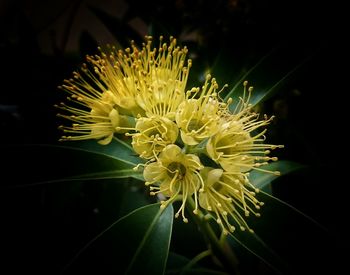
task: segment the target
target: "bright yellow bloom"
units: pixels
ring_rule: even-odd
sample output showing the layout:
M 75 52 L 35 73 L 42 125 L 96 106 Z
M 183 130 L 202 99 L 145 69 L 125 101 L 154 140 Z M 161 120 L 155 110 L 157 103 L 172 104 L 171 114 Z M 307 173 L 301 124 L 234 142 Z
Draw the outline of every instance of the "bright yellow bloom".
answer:
M 135 98 L 138 87 L 137 84 L 137 80 L 139 76 L 139 72 L 137 69 L 137 65 L 139 62 L 139 52 L 134 46 L 132 52 L 129 47 L 125 51 L 117 50 L 113 47 L 108 46 L 105 53 L 100 47 L 100 55 L 86 56 L 87 64 L 84 64 L 83 69 L 85 73 L 85 78 L 81 78 L 80 84 L 84 91 L 91 91 L 96 90 L 104 92 L 109 90 L 114 96 L 115 104 L 117 105 L 120 113 L 135 116 L 144 112 L 137 104 Z
M 271 149 L 280 148 L 284 146 L 276 145 L 264 144 L 266 129 L 255 135 L 256 130 L 269 124 L 272 118 L 262 120 L 258 120 L 258 115 L 252 112 L 252 107 L 249 103 L 250 94 L 252 90 L 250 87 L 248 98 L 244 96 L 233 114 L 227 113 L 222 116 L 219 131 L 208 140 L 206 147 L 208 155 L 224 169 L 224 170 L 234 172 L 244 172 L 249 171 L 252 169 L 266 171 L 257 167 L 267 164 L 269 160 L 276 161 L 278 158 L 265 156 L 269 154 Z M 244 82 L 244 87 L 246 91 L 247 82 Z M 279 172 L 271 172 L 277 174 Z
M 186 154 L 182 152 L 181 148 L 176 145 L 172 144 L 165 147 L 158 157 L 156 162 L 150 163 L 145 166 L 143 174 L 146 181 L 146 185 L 151 185 L 151 196 L 160 193 L 170 198 L 166 201 L 162 201 L 162 209 L 178 198 L 182 198 L 182 204 L 175 216 L 178 217 L 180 212 L 182 213 L 182 217 L 184 222 L 188 221 L 184 214 L 186 201 L 190 197 L 194 194 L 195 198 L 196 207 L 194 211 L 196 213 L 198 210 L 198 202 L 197 198 L 199 190 L 203 188 L 203 181 L 198 171 L 203 168 L 199 158 L 193 154 Z
M 126 116 L 120 115 L 118 111 L 115 107 L 115 96 L 109 91 L 101 93 L 96 90 L 92 90 L 88 93 L 83 90 L 77 81 L 67 80 L 61 88 L 67 91 L 72 95 L 69 98 L 72 104 L 72 107 L 63 103 L 55 106 L 63 110 L 68 114 L 58 114 L 58 116 L 65 118 L 73 122 L 71 126 L 60 126 L 61 129 L 70 135 L 62 136 L 61 140 L 76 140 L 97 139 L 100 144 L 105 145 L 111 142 L 114 133 L 121 133 L 126 132 L 119 127 L 130 127 L 130 122 Z M 75 75 L 78 80 L 80 77 L 76 72 Z
M 186 56 L 188 51 L 186 47 L 182 48 L 176 46 L 177 40 L 171 36 L 169 45 L 162 42 L 163 37 L 160 37 L 160 45 L 158 49 L 151 47 L 151 37 L 148 37 L 147 44 L 144 45 L 139 55 L 140 60 L 137 68 L 139 72 L 137 95 L 137 103 L 146 111 L 146 115 L 150 117 L 157 116 L 167 117 L 173 120 L 177 109 L 180 104 L 185 98 L 185 90 L 189 72 L 192 63 L 191 59 L 187 61 L 187 68 L 186 65 Z
M 169 45 L 162 42 L 164 37 L 160 37 L 160 45 L 157 49 L 152 47 L 152 36 L 146 36 L 146 41 L 141 49 L 137 48 L 133 41 L 130 48 L 128 48 L 124 51 L 115 49 L 115 47 L 107 47 L 107 54 L 101 50 L 101 55 L 87 56 L 87 61 L 93 65 L 95 73 L 98 73 L 99 79 L 90 74 L 92 79 L 97 82 L 102 90 L 107 89 L 111 90 L 116 96 L 118 105 L 122 111 L 120 112 L 135 116 L 139 114 L 143 115 L 145 110 L 148 117 L 156 115 L 162 116 L 173 117 L 178 106 L 183 100 L 185 96 L 185 90 L 191 61 L 190 59 L 185 67 L 186 55 L 188 51 L 186 47 L 182 48 L 176 46 L 177 40 L 171 36 Z
M 237 226 L 242 230 L 251 230 L 244 219 L 251 213 L 259 217 L 257 212 L 262 204 L 254 196 L 259 190 L 255 189 L 249 181 L 249 171 L 256 170 L 279 175 L 278 171 L 270 171 L 260 168 L 270 161 L 277 161 L 276 157 L 269 157 L 270 150 L 284 146 L 265 144 L 265 130 L 259 130 L 268 125 L 272 119 L 265 116 L 263 120 L 259 120 L 259 115 L 253 112 L 250 102 L 252 87 L 248 88 L 248 83 L 244 82 L 244 92 L 233 111 L 229 111 L 233 99 L 224 102 L 220 99 L 217 81 L 208 74 L 202 88 L 193 88 L 186 92 L 187 81 L 192 61 L 186 58 L 188 49 L 179 47 L 175 38 L 171 37 L 168 43 L 164 43 L 161 36 L 158 48 L 153 46 L 152 37 L 148 36 L 140 49 L 132 41 L 130 48 L 119 50 L 109 46 L 98 55 L 88 56 L 80 71 L 73 73 L 73 79 L 65 80 L 61 88 L 70 94 L 68 98 L 69 104 L 62 103 L 57 107 L 64 111 L 60 116 L 73 122 L 71 126 L 59 126 L 67 134 L 60 140 L 74 140 L 97 139 L 100 144 L 108 144 L 116 133 L 122 133 L 131 138 L 134 151 L 148 162 L 139 164 L 136 168 L 144 166 L 143 175 L 151 195 L 162 194 L 168 199 L 161 202 L 162 208 L 177 200 L 182 200 L 181 206 L 174 217 L 181 215 L 184 222 L 188 221 L 185 215 L 185 206 L 187 201 L 194 197 L 195 206 L 194 213 L 198 213 L 200 208 L 213 215 L 225 234 L 233 231 Z M 202 162 L 207 164 L 211 162 L 213 167 L 203 167 Z
M 152 158 L 156 156 L 164 149 L 166 145 L 170 144 L 175 143 L 178 135 L 178 129 L 177 125 L 166 117 L 157 117 L 147 118 L 143 117 L 138 119 L 136 124 L 135 129 L 137 133 L 128 135 L 132 135 L 132 145 L 136 153 L 138 153 L 141 157 L 146 158 Z
M 237 224 L 242 231 L 247 229 L 251 232 L 254 232 L 249 227 L 244 218 L 249 216 L 250 212 L 259 218 L 260 214 L 256 212 L 263 203 L 259 202 L 255 197 L 255 192 L 259 191 L 250 184 L 248 179 L 247 174 L 233 173 L 225 171 L 221 169 L 215 169 L 208 167 L 201 170 L 201 175 L 204 181 L 204 191 L 199 194 L 199 205 L 203 208 L 214 214 L 217 222 L 222 228 L 223 232 L 226 234 L 235 230 L 235 226 L 231 223 Z M 255 191 L 250 191 L 252 189 Z
M 204 181 L 204 192 L 200 193 L 199 198 L 199 202 L 201 207 L 212 213 L 222 228 L 224 233 L 233 232 L 235 228 L 234 224 L 238 225 L 242 231 L 246 229 L 252 232 L 244 219 L 252 212 L 256 217 L 261 215 L 255 211 L 263 204 L 256 199 L 255 194 L 260 191 L 252 186 L 249 180 L 249 171 L 253 169 L 268 173 L 279 175 L 279 171 L 269 171 L 259 167 L 268 164 L 269 161 L 276 161 L 277 157 L 269 157 L 270 150 L 284 147 L 279 145 L 264 144 L 266 129 L 259 132 L 259 128 L 263 127 L 269 124 L 272 118 L 268 119 L 260 120 L 258 115 L 252 111 L 252 106 L 249 102 L 252 88 L 247 89 L 248 82 L 244 82 L 244 92 L 242 97 L 233 112 L 230 112 L 228 107 L 232 103 L 231 99 L 227 104 L 221 103 L 219 112 L 220 116 L 220 120 L 218 126 L 218 131 L 208 139 L 206 146 L 206 151 L 209 157 L 220 166 L 218 168 L 206 167 L 201 171 L 201 175 Z
M 213 135 L 218 131 L 219 122 L 220 116 L 219 118 L 220 103 L 218 100 L 216 91 L 218 86 L 214 78 L 211 81 L 209 86 L 210 75 L 207 75 L 206 80 L 201 92 L 198 88 L 193 88 L 189 93 L 188 91 L 186 100 L 181 103 L 176 114 L 176 121 L 181 131 L 181 137 L 184 143 L 190 145 L 195 145 L 199 143 L 203 140 Z
M 67 111 L 70 115 L 62 114 L 59 115 L 74 122 L 72 126 L 60 126 L 65 131 L 73 134 L 68 136 L 63 136 L 61 140 L 99 139 L 101 144 L 109 144 L 115 132 L 123 132 L 132 128 L 125 115 L 136 117 L 148 116 L 174 119 L 178 106 L 185 98 L 185 91 L 191 60 L 187 61 L 187 68 L 185 65 L 187 49 L 176 46 L 176 39 L 171 37 L 169 45 L 162 42 L 164 38 L 160 37 L 160 45 L 158 49 L 152 47 L 152 37 L 148 36 L 142 48 L 138 49 L 132 41 L 131 47 L 124 50 L 117 50 L 113 47 L 108 46 L 106 51 L 100 50 L 100 55 L 86 56 L 87 63 L 83 65 L 80 72 L 73 72 L 73 78 L 65 81 L 61 88 L 71 94 L 71 106 L 63 103 L 58 107 Z

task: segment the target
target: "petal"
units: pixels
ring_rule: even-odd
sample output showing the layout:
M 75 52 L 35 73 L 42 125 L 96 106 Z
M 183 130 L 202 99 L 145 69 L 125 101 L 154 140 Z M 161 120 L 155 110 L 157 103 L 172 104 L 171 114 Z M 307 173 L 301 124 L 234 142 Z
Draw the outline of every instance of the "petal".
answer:
M 167 131 L 166 135 L 170 142 L 174 143 L 176 141 L 178 134 L 179 131 L 177 126 L 174 122 L 167 118 L 163 117 L 162 119 L 161 117 L 162 123 L 163 121 L 165 128 L 166 126 Z
M 120 124 L 120 120 L 118 110 L 113 108 L 110 112 L 109 115 L 110 121 L 111 119 L 112 127 L 114 128 L 121 125 L 118 124 Z
M 145 181 L 151 182 L 155 180 L 162 174 L 163 170 L 161 166 L 160 166 L 158 162 L 154 162 L 149 164 L 144 168 L 143 174 Z
M 181 130 L 181 138 L 184 143 L 188 145 L 196 145 L 200 142 L 198 141 L 193 137 L 189 135 Z
M 104 145 L 108 145 L 111 141 L 113 137 L 113 133 L 112 133 L 106 137 L 105 138 L 98 141 L 99 144 Z
M 184 165 L 193 169 L 198 170 L 203 168 L 203 167 L 198 156 L 193 154 L 189 154 L 185 155 L 185 161 Z
M 200 181 L 197 175 L 193 173 L 189 173 L 187 174 L 185 179 L 189 189 L 188 191 L 190 195 L 198 191 L 200 185 Z
M 247 156 L 246 160 L 242 161 L 241 159 L 237 164 L 236 162 L 229 159 L 224 159 L 226 158 L 219 159 L 219 162 L 222 167 L 225 171 L 234 172 L 246 172 L 251 170 L 254 166 L 254 158 L 249 156 Z M 240 165 L 243 164 L 244 164 L 244 166 Z
M 164 164 L 165 166 L 165 163 L 174 162 L 181 162 L 182 160 L 182 155 L 181 148 L 174 144 L 169 144 L 171 145 L 168 145 L 164 148 L 159 157 L 159 158 Z
M 208 154 L 215 162 L 218 157 L 218 155 L 215 149 L 216 137 L 217 136 L 214 136 L 210 138 L 207 143 L 206 148 Z
M 198 202 L 199 200 L 199 205 L 203 208 L 207 210 L 211 210 L 211 208 L 208 203 L 208 193 L 206 192 L 200 192 L 199 195 Z
M 215 183 L 218 182 L 222 175 L 223 174 L 223 170 L 221 169 L 213 169 L 208 172 L 207 180 L 207 184 L 209 188 L 211 186 Z

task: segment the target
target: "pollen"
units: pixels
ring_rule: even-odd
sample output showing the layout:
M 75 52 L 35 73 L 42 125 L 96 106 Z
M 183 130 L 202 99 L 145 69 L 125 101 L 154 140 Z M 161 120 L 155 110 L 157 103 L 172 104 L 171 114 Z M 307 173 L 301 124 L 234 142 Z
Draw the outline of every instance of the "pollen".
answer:
M 274 171 L 270 171 L 259 168 L 270 161 L 276 161 L 277 157 L 268 157 L 267 155 L 274 149 L 284 147 L 281 145 L 264 144 L 266 129 L 259 130 L 266 126 L 272 121 L 273 117 L 269 118 L 265 116 L 263 120 L 259 120 L 259 115 L 252 111 L 252 107 L 249 103 L 252 88 L 247 88 L 247 82 L 244 82 L 244 96 L 240 100 L 233 113 L 227 111 L 221 118 L 218 131 L 208 139 L 206 147 L 208 155 L 226 171 L 243 173 L 252 169 L 262 171 L 269 173 L 277 173 Z
M 215 219 L 222 229 L 224 233 L 234 232 L 237 226 L 241 231 L 252 231 L 252 230 L 244 219 L 252 214 L 259 218 L 260 214 L 257 212 L 263 204 L 255 198 L 255 192 L 252 192 L 253 188 L 249 184 L 247 180 L 247 176 L 244 174 L 231 173 L 220 169 L 215 169 L 210 167 L 206 167 L 201 170 L 201 175 L 204 181 L 204 191 L 199 194 L 199 205 L 213 214 Z
M 162 36 L 158 48 L 152 48 L 152 38 L 148 37 L 146 42 L 143 46 L 140 56 L 142 62 L 140 62 L 142 78 L 139 78 L 139 85 L 136 98 L 137 102 L 145 111 L 148 117 L 157 116 L 166 117 L 173 120 L 178 107 L 185 99 L 185 90 L 190 69 L 192 62 L 190 59 L 186 60 L 188 49 L 184 47 L 177 46 L 177 40 L 171 36 L 169 44 L 163 42 Z
M 220 118 L 218 114 L 219 113 L 220 105 L 216 91 L 218 87 L 216 80 L 209 75 L 207 75 L 205 83 L 201 90 L 198 88 L 193 88 L 187 95 L 186 100 L 181 103 L 176 114 L 176 122 L 181 130 L 181 137 L 184 143 L 190 145 L 195 145 L 199 143 L 203 140 L 211 136 L 217 132 L 219 128 L 219 122 Z
M 219 95 L 227 86 L 220 88 L 215 78 L 208 74 L 203 84 L 190 88 L 186 87 L 193 60 L 187 58 L 188 50 L 186 46 L 180 46 L 175 38 L 171 36 L 167 41 L 161 36 L 156 46 L 151 36 L 146 36 L 143 44 L 139 47 L 132 41 L 129 48 L 122 50 L 109 45 L 99 48 L 99 54 L 86 56 L 86 61 L 79 70 L 73 72 L 72 78 L 65 80 L 60 88 L 68 94 L 66 101 L 56 105 L 60 112 L 58 116 L 68 121 L 68 125 L 58 127 L 64 132 L 61 141 L 93 139 L 103 145 L 109 144 L 115 136 L 128 139 L 135 153 L 140 159 L 134 170 L 143 172 L 144 179 L 151 196 L 155 196 L 160 200 L 162 210 L 177 200 L 181 203 L 175 217 L 181 217 L 184 222 L 190 221 L 185 214 L 185 208 L 189 205 L 195 215 L 213 218 L 221 228 L 224 234 L 229 234 L 237 229 L 253 232 L 247 222 L 247 216 L 261 217 L 259 211 L 264 204 L 257 199 L 259 191 L 250 181 L 249 172 L 254 170 L 279 176 L 280 172 L 263 168 L 271 162 L 278 161 L 277 157 L 270 156 L 272 151 L 283 146 L 266 143 L 266 128 L 274 118 L 254 112 L 251 102 L 253 87 L 249 86 L 247 81 L 243 81 L 243 95 L 237 99 L 223 100 Z
M 77 140 L 96 139 L 100 144 L 105 145 L 111 142 L 114 133 L 121 133 L 125 132 L 125 127 L 129 127 L 132 122 L 124 115 L 119 114 L 118 110 L 115 106 L 114 96 L 109 90 L 102 93 L 92 89 L 91 93 L 85 93 L 78 85 L 76 80 L 74 85 L 71 81 L 67 81 L 65 85 L 61 87 L 72 95 L 69 97 L 70 105 L 63 103 L 55 106 L 64 112 L 58 114 L 58 116 L 66 119 L 72 122 L 71 126 L 65 126 L 63 125 L 59 127 L 64 133 L 60 141 L 71 140 Z
M 173 144 L 166 146 L 160 154 L 156 162 L 152 162 L 147 165 L 146 166 L 143 173 L 145 179 L 151 186 L 151 195 L 155 195 L 161 193 L 169 199 L 163 202 L 162 207 L 165 207 L 181 197 L 182 203 L 174 217 L 180 217 L 180 212 L 184 222 L 188 221 L 185 215 L 185 209 L 186 201 L 193 195 L 195 199 L 195 213 L 198 208 L 198 193 L 200 188 L 203 188 L 203 181 L 199 172 L 203 167 L 198 156 L 191 154 L 186 154 L 182 152 L 181 148 L 176 145 Z
M 176 124 L 172 121 L 165 117 L 156 117 L 148 118 L 143 117 L 138 119 L 135 127 L 136 133 L 128 135 L 132 135 L 132 145 L 136 153 L 137 153 L 142 157 L 147 159 L 155 157 L 169 144 L 173 144 L 176 140 L 178 135 L 178 128 Z

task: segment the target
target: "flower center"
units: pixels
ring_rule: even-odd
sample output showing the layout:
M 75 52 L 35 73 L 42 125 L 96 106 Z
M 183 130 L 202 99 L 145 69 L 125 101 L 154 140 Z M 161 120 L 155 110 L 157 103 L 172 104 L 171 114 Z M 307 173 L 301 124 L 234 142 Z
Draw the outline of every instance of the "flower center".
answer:
M 196 131 L 202 127 L 204 125 L 202 121 L 197 119 L 191 119 L 189 123 L 187 128 L 188 132 L 195 131 Z
M 210 187 L 219 192 L 220 192 L 223 187 L 223 185 L 218 182 L 216 182 Z
M 244 151 L 244 147 L 251 144 L 249 135 L 245 135 L 241 133 L 236 133 L 232 135 L 229 135 L 221 139 L 217 144 L 217 152 L 221 152 L 225 155 L 229 155 L 236 154 L 242 151 Z
M 168 168 L 168 175 L 172 178 L 177 171 L 178 174 L 179 179 L 181 179 L 185 176 L 186 172 L 186 167 L 180 163 L 178 162 L 173 162 L 169 164 L 167 168 Z
M 152 138 L 153 136 L 153 138 L 158 136 L 162 136 L 161 135 L 160 131 L 156 130 L 157 129 L 153 129 L 147 132 L 147 136 Z

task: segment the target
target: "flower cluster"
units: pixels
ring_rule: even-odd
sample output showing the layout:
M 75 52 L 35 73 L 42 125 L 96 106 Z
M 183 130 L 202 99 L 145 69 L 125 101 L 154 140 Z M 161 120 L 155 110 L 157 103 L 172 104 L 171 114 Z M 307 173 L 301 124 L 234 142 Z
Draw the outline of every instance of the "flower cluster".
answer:
M 242 230 L 251 230 L 244 219 L 251 214 L 259 216 L 258 210 L 263 203 L 258 201 L 255 196 L 258 191 L 249 181 L 249 171 L 257 170 L 278 175 L 277 171 L 267 171 L 260 167 L 278 158 L 268 156 L 271 150 L 283 146 L 264 144 L 266 130 L 260 129 L 269 124 L 273 117 L 259 120 L 259 115 L 253 111 L 250 101 L 252 89 L 247 82 L 243 83 L 244 94 L 235 102 L 230 98 L 226 103 L 221 99 L 218 85 L 215 79 L 208 75 L 203 86 L 186 90 L 187 81 L 192 61 L 186 58 L 187 48 L 178 46 L 175 38 L 171 37 L 169 43 L 164 43 L 162 36 L 158 47 L 153 47 L 152 37 L 148 36 L 140 49 L 132 41 L 130 49 L 118 50 L 109 46 L 104 50 L 100 49 L 100 55 L 86 56 L 87 63 L 78 71 L 73 73 L 73 78 L 66 80 L 60 88 L 69 93 L 69 104 L 62 103 L 57 106 L 64 112 L 60 116 L 74 122 L 69 126 L 59 126 L 65 133 L 60 140 L 73 140 L 96 139 L 102 145 L 110 143 L 115 134 L 123 134 L 131 139 L 133 150 L 146 161 L 137 167 L 142 166 L 145 183 L 150 189 L 150 195 L 162 194 L 167 199 L 160 202 L 162 208 L 177 200 L 182 202 L 174 217 L 182 216 L 184 222 L 188 221 L 185 214 L 186 203 L 190 200 L 194 203 L 194 213 L 201 211 L 210 213 L 221 227 L 224 233 L 233 232 L 237 226 Z

